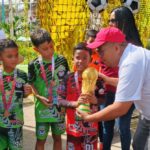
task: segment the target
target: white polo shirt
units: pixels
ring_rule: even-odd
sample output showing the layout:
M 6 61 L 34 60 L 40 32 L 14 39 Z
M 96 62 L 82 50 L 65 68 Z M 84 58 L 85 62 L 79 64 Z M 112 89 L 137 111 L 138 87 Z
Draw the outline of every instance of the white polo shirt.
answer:
M 150 51 L 141 47 L 138 47 L 134 45 L 130 44 L 128 44 L 128 45 L 124 51 L 119 63 L 119 80 L 116 93 L 115 101 L 118 102 L 134 101 L 135 106 L 146 119 L 150 120 Z

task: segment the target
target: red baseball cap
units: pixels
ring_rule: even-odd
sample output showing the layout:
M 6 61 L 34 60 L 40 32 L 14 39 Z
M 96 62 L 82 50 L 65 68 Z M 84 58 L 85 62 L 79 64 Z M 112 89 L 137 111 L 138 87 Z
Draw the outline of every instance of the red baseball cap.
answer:
M 86 46 L 89 48 L 94 49 L 101 46 L 107 42 L 112 42 L 121 43 L 126 41 L 125 36 L 122 32 L 122 31 L 115 27 L 106 27 L 108 28 L 103 28 L 98 32 L 94 41 L 94 42 L 91 43 Z

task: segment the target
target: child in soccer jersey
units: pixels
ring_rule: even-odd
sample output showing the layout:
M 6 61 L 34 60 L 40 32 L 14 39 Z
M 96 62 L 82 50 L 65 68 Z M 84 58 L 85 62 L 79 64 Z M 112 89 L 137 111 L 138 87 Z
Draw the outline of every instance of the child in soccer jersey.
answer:
M 62 107 L 58 107 L 57 94 L 57 89 L 60 83 L 65 76 L 69 70 L 68 64 L 66 59 L 62 56 L 55 53 L 54 50 L 53 41 L 50 35 L 46 30 L 42 29 L 39 29 L 31 33 L 31 40 L 33 44 L 34 48 L 40 55 L 40 56 L 35 59 L 36 60 L 31 61 L 28 67 L 29 78 L 29 82 L 32 86 L 34 90 L 36 99 L 35 106 L 36 129 L 36 136 L 37 140 L 36 145 L 36 150 L 44 150 L 44 146 L 48 135 L 49 129 L 51 127 L 53 142 L 54 140 L 53 149 L 56 150 L 62 150 L 61 134 L 65 132 L 65 125 L 64 121 L 65 115 L 65 109 Z
M 8 149 L 13 150 L 21 150 L 23 149 L 22 140 L 22 127 L 24 122 L 23 121 L 23 97 L 25 97 L 32 93 L 31 86 L 27 85 L 27 74 L 24 72 L 16 68 L 17 63 L 18 64 L 19 57 L 18 51 L 18 47 L 14 41 L 7 39 L 3 39 L 5 40 L 0 40 L 0 59 L 2 62 L 2 68 L 0 68 L 0 150 L 4 150 Z
M 75 107 L 77 107 L 79 103 L 78 102 L 82 103 L 84 101 L 78 99 L 81 93 L 82 78 L 82 74 L 83 72 L 88 66 L 91 60 L 91 55 L 92 51 L 91 50 L 87 48 L 85 43 L 79 43 L 74 49 L 74 57 L 73 61 L 76 68 L 76 71 L 67 75 L 65 79 L 60 86 L 58 90 L 59 98 L 59 105 L 66 107 L 68 107 L 66 111 L 67 113 L 67 150 L 88 150 L 86 149 L 93 150 L 97 150 L 97 141 L 98 127 L 98 123 L 95 123 L 85 122 L 81 120 L 77 120 L 76 111 Z M 97 105 L 97 98 L 103 98 L 104 94 L 104 91 L 101 83 L 98 79 L 96 86 L 97 84 L 95 95 L 89 95 L 90 99 L 91 107 L 92 112 L 96 112 L 98 108 Z
M 101 70 L 100 59 L 99 55 L 96 50 L 93 49 L 92 51 L 91 58 L 91 62 L 89 63 L 89 67 L 95 67 L 93 68 L 97 69 L 97 71 L 100 71 Z M 93 42 L 96 37 L 96 35 L 98 31 L 97 31 L 93 29 L 89 29 L 86 34 L 85 37 L 85 43 L 89 44 L 89 43 Z M 76 69 L 76 68 L 74 65 L 73 68 L 74 72 Z
M 101 70 L 103 66 L 101 63 L 101 60 L 97 51 L 95 50 L 97 49 L 93 49 L 92 51 L 92 55 L 91 56 L 92 60 L 90 64 L 88 65 L 91 67 L 95 67 L 93 68 L 97 69 L 97 71 L 101 72 Z M 88 44 L 92 43 L 95 39 L 98 32 L 99 31 L 97 31 L 93 29 L 89 29 L 86 34 L 86 43 Z M 99 144 L 100 150 L 103 150 L 103 133 L 102 122 L 99 122 L 99 142 L 100 142 Z M 100 109 L 101 105 L 100 107 L 99 105 L 99 111 Z

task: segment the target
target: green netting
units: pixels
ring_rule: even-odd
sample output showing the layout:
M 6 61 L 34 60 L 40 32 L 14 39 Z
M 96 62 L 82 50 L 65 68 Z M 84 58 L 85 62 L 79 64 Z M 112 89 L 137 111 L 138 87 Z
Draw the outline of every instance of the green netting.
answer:
M 70 65 L 71 65 L 72 57 L 72 50 L 74 45 L 80 41 L 83 41 L 85 32 L 88 25 L 89 15 L 90 15 L 88 7 L 85 0 L 54 0 L 56 1 L 50 0 L 39 0 L 38 3 L 38 15 L 41 22 L 41 26 L 51 32 L 52 37 L 55 42 L 56 51 L 61 54 L 65 56 L 68 60 Z

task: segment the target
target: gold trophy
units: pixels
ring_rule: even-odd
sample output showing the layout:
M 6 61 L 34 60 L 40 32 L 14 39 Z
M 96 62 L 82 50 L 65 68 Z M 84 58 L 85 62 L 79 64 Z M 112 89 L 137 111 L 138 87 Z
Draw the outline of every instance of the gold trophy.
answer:
M 98 76 L 98 72 L 95 68 L 91 67 L 88 67 L 82 74 L 82 94 L 94 94 L 95 90 L 96 80 L 97 82 Z M 85 104 L 80 104 L 78 108 L 80 108 L 78 109 L 84 112 L 90 113 L 91 111 L 90 107 L 90 103 L 83 103 Z M 77 120 L 82 120 L 78 118 L 77 118 Z

